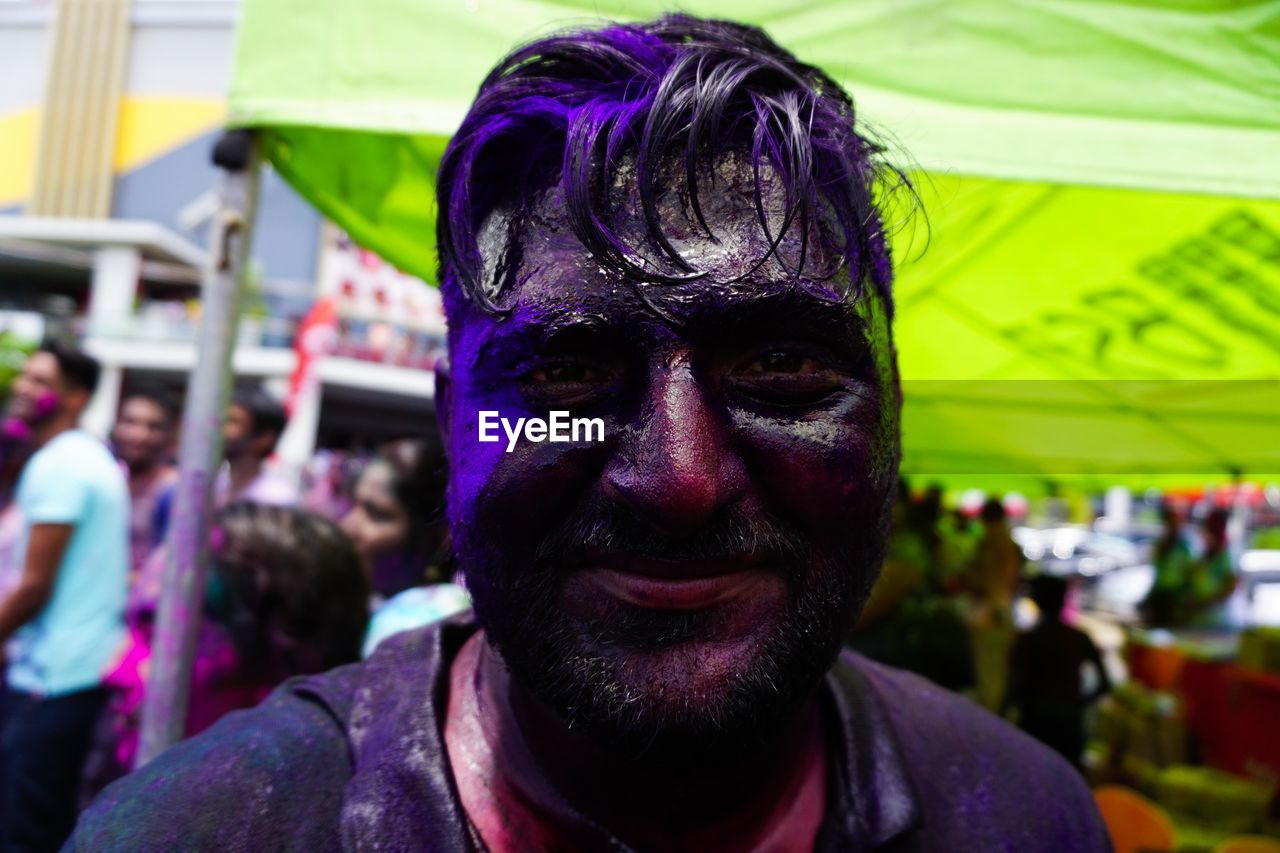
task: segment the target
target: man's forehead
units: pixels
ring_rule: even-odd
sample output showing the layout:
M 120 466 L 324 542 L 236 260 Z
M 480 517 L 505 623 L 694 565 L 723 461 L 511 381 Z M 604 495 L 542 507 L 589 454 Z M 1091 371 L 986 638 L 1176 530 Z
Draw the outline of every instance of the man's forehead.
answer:
M 28 374 L 47 381 L 57 380 L 59 376 L 58 360 L 49 352 L 36 352 L 29 357 L 26 367 Z
M 780 281 L 829 278 L 843 267 L 843 257 L 828 247 L 816 215 L 802 223 L 780 177 L 767 165 L 756 166 L 743 152 L 729 150 L 698 170 L 697 186 L 691 186 L 681 160 L 669 158 L 658 172 L 659 190 L 647 210 L 641 205 L 634 163 L 625 160 L 616 171 L 607 226 L 617 245 L 638 268 L 654 270 L 653 282 L 688 277 L 726 285 L 745 280 L 755 289 Z M 596 258 L 579 240 L 571 224 L 563 186 L 558 182 L 530 196 L 502 203 L 485 218 L 477 235 L 485 282 L 498 301 L 509 303 L 514 291 L 566 290 L 579 285 L 621 285 L 624 276 Z M 670 258 L 667 250 L 673 251 L 683 261 L 683 267 Z

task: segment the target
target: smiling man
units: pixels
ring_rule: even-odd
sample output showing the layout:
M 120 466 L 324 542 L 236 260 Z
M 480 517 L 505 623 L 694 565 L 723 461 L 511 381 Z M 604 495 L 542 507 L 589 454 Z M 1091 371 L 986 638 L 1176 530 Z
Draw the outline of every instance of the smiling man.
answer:
M 838 650 L 881 566 L 897 470 L 899 393 L 890 331 L 891 275 L 880 202 L 897 181 L 837 84 L 749 27 L 671 16 L 646 25 L 570 33 L 534 43 L 506 58 L 486 80 L 446 155 L 439 178 L 441 276 L 450 326 L 450 367 L 439 372 L 438 414 L 451 459 L 447 510 L 459 562 L 474 600 L 475 614 L 387 640 L 366 663 L 288 685 L 256 711 L 234 716 L 109 790 L 84 820 L 75 843 L 83 849 L 240 848 L 439 850 L 1107 850 L 1106 836 L 1085 785 L 1066 763 L 965 699 Z M 603 441 L 480 441 L 481 412 L 510 420 L 545 418 L 554 410 L 603 422 Z

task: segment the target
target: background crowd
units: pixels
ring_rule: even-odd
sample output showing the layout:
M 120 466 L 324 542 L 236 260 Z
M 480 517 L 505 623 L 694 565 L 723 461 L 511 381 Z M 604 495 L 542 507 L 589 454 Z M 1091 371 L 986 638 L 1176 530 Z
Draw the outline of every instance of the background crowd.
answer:
M 0 704 L 0 849 L 54 850 L 69 833 L 78 810 L 108 783 L 133 769 L 157 612 L 169 552 L 166 539 L 180 482 L 174 460 L 179 408 L 163 390 L 141 386 L 125 389 L 109 447 L 76 426 L 98 382 L 98 363 L 74 349 L 50 343 L 32 354 L 12 384 L 0 452 L 0 640 L 5 650 L 5 685 Z M 359 660 L 389 635 L 468 608 L 468 594 L 454 580 L 443 519 L 444 461 L 440 442 L 431 436 L 397 440 L 300 488 L 271 469 L 269 461 L 287 419 L 282 405 L 259 388 L 236 389 L 224 417 L 224 461 L 216 474 L 204 601 L 186 722 L 187 735 L 198 733 L 232 710 L 253 706 L 285 679 Z

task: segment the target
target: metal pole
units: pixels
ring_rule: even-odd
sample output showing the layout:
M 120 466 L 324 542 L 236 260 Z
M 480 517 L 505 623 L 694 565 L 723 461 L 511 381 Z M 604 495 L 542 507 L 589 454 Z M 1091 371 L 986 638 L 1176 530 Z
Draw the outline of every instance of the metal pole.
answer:
M 213 479 L 222 457 L 222 428 L 232 381 L 231 358 L 236 336 L 241 291 L 257 201 L 259 153 L 257 141 L 249 131 L 229 131 L 218 141 L 212 160 L 220 167 L 219 210 L 211 231 L 209 265 L 203 274 L 201 319 L 196 341 L 197 359 L 189 379 L 179 455 L 180 476 L 166 540 L 168 555 L 153 642 L 153 653 L 143 709 L 137 766 L 143 765 L 183 737 L 196 641 L 201 621 Z

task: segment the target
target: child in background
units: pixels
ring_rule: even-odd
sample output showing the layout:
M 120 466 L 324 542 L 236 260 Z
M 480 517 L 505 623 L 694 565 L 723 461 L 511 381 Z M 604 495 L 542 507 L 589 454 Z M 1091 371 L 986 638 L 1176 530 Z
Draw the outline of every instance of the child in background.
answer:
M 1004 710 L 1018 709 L 1018 725 L 1026 732 L 1060 753 L 1080 768 L 1084 744 L 1084 714 L 1086 707 L 1110 689 L 1110 681 L 1098 649 L 1086 633 L 1063 622 L 1062 617 L 1068 586 L 1064 579 L 1042 575 L 1031 580 L 1031 595 L 1040 611 L 1040 618 L 1035 627 L 1017 637 L 1010 658 L 1009 686 Z M 1096 687 L 1088 696 L 1082 695 L 1082 666 L 1090 664 L 1097 672 Z

